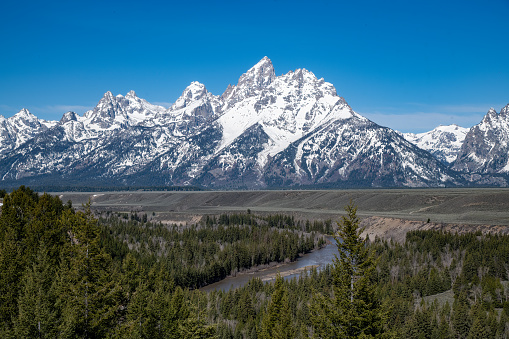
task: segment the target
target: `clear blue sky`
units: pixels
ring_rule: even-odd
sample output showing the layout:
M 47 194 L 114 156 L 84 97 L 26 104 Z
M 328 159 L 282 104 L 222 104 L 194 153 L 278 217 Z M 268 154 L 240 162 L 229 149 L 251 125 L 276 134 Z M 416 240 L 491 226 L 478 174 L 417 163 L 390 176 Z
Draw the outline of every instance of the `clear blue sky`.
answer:
M 9 117 L 25 107 L 40 118 L 57 120 L 69 109 L 81 114 L 94 107 L 106 91 L 124 95 L 131 89 L 151 103 L 173 103 L 191 81 L 200 81 L 214 94 L 221 94 L 230 82 L 235 85 L 240 75 L 266 55 L 271 59 L 278 75 L 300 68 L 305 68 L 335 85 L 339 95 L 343 96 L 354 110 L 380 124 L 404 131 L 426 131 L 440 124 L 456 123 L 467 128 L 478 123 L 492 105 L 497 111 L 509 102 L 509 0 L 461 1 L 434 0 L 420 1 L 236 1 L 121 1 L 5 1 L 0 12 L 0 114 Z

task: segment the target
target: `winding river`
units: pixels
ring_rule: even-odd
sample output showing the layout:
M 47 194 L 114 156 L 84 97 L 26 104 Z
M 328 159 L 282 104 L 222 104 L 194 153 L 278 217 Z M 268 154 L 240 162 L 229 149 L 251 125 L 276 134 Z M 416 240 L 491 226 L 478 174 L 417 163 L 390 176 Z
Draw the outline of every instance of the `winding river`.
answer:
M 332 237 L 327 237 L 327 245 L 323 248 L 306 254 L 295 261 L 287 264 L 282 264 L 252 272 L 245 272 L 239 273 L 235 276 L 228 277 L 220 281 L 206 286 L 200 289 L 201 290 L 207 292 L 215 290 L 221 290 L 226 291 L 240 287 L 247 283 L 251 279 L 255 277 L 262 279 L 262 281 L 274 281 L 278 272 L 286 279 L 291 279 L 299 276 L 301 272 L 310 270 L 313 267 L 320 269 L 324 267 L 328 264 L 332 264 L 336 254 L 338 253 L 335 241 Z

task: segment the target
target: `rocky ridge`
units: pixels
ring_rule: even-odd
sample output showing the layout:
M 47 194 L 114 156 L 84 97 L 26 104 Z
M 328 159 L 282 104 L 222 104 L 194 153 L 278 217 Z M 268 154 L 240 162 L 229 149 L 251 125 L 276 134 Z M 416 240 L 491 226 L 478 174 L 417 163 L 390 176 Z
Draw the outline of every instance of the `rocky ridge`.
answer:
M 495 109 L 491 108 L 484 117 L 480 123 L 472 127 L 466 135 L 463 143 L 457 157 L 452 166 L 454 170 L 470 173 L 491 174 L 507 174 L 509 171 L 509 103 L 497 113 Z
M 450 164 L 455 160 L 459 152 L 469 130 L 468 128 L 464 128 L 454 124 L 446 126 L 439 126 L 431 131 L 423 133 L 413 134 L 415 133 L 403 133 L 403 137 L 420 148 L 429 152 L 445 164 Z
M 338 95 L 334 86 L 305 69 L 298 69 L 276 77 L 272 62 L 266 56 L 240 77 L 237 85 L 230 85 L 221 96 L 216 96 L 207 91 L 204 84 L 192 82 L 170 108 L 150 104 L 132 91 L 123 96 L 107 92 L 94 109 L 80 116 L 72 112 L 65 113 L 59 122 L 41 121 L 25 110 L 10 119 L 0 118 L 0 177 L 5 185 L 36 184 L 140 185 L 197 185 L 210 188 L 232 189 L 311 186 L 320 187 L 437 187 L 463 185 L 467 182 L 464 176 L 452 170 L 428 152 L 416 146 L 391 129 L 380 126 L 354 112 L 344 99 Z

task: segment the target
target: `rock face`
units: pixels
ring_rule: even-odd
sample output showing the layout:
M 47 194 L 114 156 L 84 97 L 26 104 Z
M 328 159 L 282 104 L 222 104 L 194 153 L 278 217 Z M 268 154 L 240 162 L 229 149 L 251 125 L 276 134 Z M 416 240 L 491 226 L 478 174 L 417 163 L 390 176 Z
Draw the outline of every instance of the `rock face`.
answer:
M 9 119 L 0 118 L 0 177 L 4 185 L 34 184 L 57 185 L 198 185 L 209 188 L 228 189 L 313 186 L 318 187 L 433 187 L 463 185 L 465 177 L 451 170 L 431 154 L 408 141 L 395 131 L 378 125 L 354 112 L 332 85 L 305 69 L 298 69 L 276 77 L 272 63 L 266 56 L 240 77 L 237 85 L 230 85 L 221 96 L 212 95 L 203 84 L 192 82 L 170 108 L 150 104 L 132 91 L 125 96 L 106 93 L 94 109 L 80 116 L 72 112 L 66 113 L 59 122 L 45 122 L 24 111 Z
M 23 109 L 13 116 L 7 119 L 0 115 L 0 156 L 2 157 L 13 151 L 13 150 L 38 134 L 47 130 L 56 124 L 56 122 L 50 122 L 43 120 L 41 120 L 36 117 L 26 109 Z
M 469 173 L 490 174 L 507 174 L 509 171 L 509 104 L 498 113 L 492 107 L 484 117 L 481 122 L 470 129 L 465 138 L 457 158 L 454 162 L 452 168 L 455 170 Z
M 460 150 L 464 140 L 469 130 L 454 124 L 447 126 L 440 126 L 428 132 L 416 134 L 410 133 L 403 133 L 404 138 L 420 148 L 430 152 L 433 155 L 439 160 L 445 164 L 451 164 L 456 158 Z

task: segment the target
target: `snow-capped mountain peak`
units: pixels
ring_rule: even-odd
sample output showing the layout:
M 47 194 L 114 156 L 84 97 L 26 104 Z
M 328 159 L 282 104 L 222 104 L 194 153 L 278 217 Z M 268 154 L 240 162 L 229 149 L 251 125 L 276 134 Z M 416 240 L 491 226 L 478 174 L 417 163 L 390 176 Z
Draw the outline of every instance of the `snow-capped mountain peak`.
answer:
M 78 115 L 74 112 L 70 111 L 66 113 L 62 116 L 62 117 L 59 122 L 60 125 L 62 125 L 70 121 L 78 121 Z
M 319 184 L 328 187 L 434 186 L 455 185 L 465 182 L 465 176 L 453 172 L 429 153 L 408 142 L 395 132 L 372 122 L 356 113 L 337 92 L 334 86 L 303 68 L 276 77 L 271 59 L 265 57 L 240 77 L 236 86 L 229 86 L 221 96 L 214 96 L 200 82 L 192 82 L 170 108 L 153 105 L 130 91 L 124 96 L 106 92 L 95 107 L 81 117 L 72 112 L 65 113 L 59 123 L 39 120 L 26 110 L 8 119 L 0 119 L 0 179 L 6 182 L 18 184 L 20 178 L 41 185 L 43 181 L 70 184 L 85 181 L 102 185 L 197 185 L 213 188 L 248 188 L 281 187 Z M 460 142 L 462 130 L 459 126 L 440 126 L 422 140 L 439 140 L 450 145 Z M 489 114 L 494 122 L 499 117 L 494 110 Z M 509 105 L 502 116 L 508 115 Z
M 441 125 L 428 132 L 415 134 L 413 133 L 403 133 L 404 138 L 410 142 L 416 145 L 420 148 L 430 152 L 441 161 L 445 163 L 452 163 L 456 158 L 464 141 L 465 137 L 469 130 L 468 128 L 464 128 L 454 124 L 445 126 Z
M 24 117 L 35 118 L 35 116 L 31 113 L 30 113 L 28 109 L 24 108 L 17 113 L 13 116 L 20 117 Z
M 134 99 L 134 100 L 138 98 L 134 90 L 131 90 L 126 94 L 125 98 L 130 99 Z
M 107 91 L 103 96 L 103 97 L 100 101 L 100 102 L 103 101 L 110 101 L 114 99 L 115 98 L 112 93 L 111 91 Z
M 268 57 L 265 57 L 246 72 L 241 75 L 236 86 L 229 85 L 228 87 L 221 97 L 225 102 L 224 110 L 232 107 L 237 103 L 247 98 L 259 95 L 261 91 L 266 90 L 269 85 L 271 85 L 276 78 L 274 68 L 272 62 Z
M 8 119 L 12 124 L 16 125 L 18 129 L 22 129 L 23 127 L 32 128 L 36 128 L 40 126 L 41 126 L 41 124 L 42 120 L 40 120 L 27 109 L 23 108 L 17 113 Z
M 21 145 L 36 135 L 46 130 L 55 124 L 56 122 L 39 119 L 27 109 L 23 108 L 16 114 L 6 119 L 3 116 L 0 120 L 0 154 L 7 152 Z
M 275 77 L 275 71 L 273 65 L 271 61 L 268 57 L 264 57 L 255 65 L 251 68 L 239 78 L 237 87 L 241 87 L 241 86 L 256 90 L 261 89 L 271 84 Z
M 501 109 L 500 114 L 503 115 L 509 115 L 509 104 L 506 105 L 506 106 Z
M 480 123 L 472 127 L 466 136 L 460 152 L 453 166 L 454 170 L 483 173 L 509 173 L 509 113 L 508 115 L 509 105 L 507 105 L 498 113 L 492 108 L 487 112 Z
M 204 84 L 194 81 L 184 90 L 182 94 L 171 107 L 171 110 L 176 110 L 184 108 L 188 106 L 189 104 L 201 99 L 209 93 L 206 88 Z
M 509 125 L 509 115 L 505 113 L 507 113 L 507 106 L 501 109 L 499 114 L 494 108 L 490 108 L 486 115 L 483 118 L 480 124 L 476 125 L 479 129 L 483 131 L 487 131 L 497 129 L 504 125 Z
M 265 133 L 268 139 L 258 156 L 257 161 L 260 166 L 264 166 L 269 158 L 285 149 L 292 143 L 301 138 L 306 134 L 334 120 L 352 118 L 355 114 L 342 98 L 338 96 L 333 85 L 317 78 L 313 73 L 305 69 L 298 69 L 276 77 L 272 64 L 268 58 L 264 58 L 241 77 L 236 87 L 229 87 L 222 97 L 225 102 L 224 114 L 218 120 L 222 127 L 223 137 L 219 151 L 228 146 L 246 130 L 252 128 L 257 131 Z M 355 115 L 358 119 L 364 119 L 359 116 Z M 257 83 L 257 79 L 264 79 Z M 257 124 L 260 128 L 253 128 Z
M 84 121 L 86 128 L 97 131 L 111 130 L 120 128 L 125 125 L 133 126 L 146 123 L 148 121 L 153 119 L 157 114 L 161 114 L 167 110 L 164 107 L 150 104 L 145 100 L 138 97 L 134 91 L 130 91 L 126 96 L 120 95 L 115 96 L 108 90 L 93 110 L 87 111 L 84 115 Z

